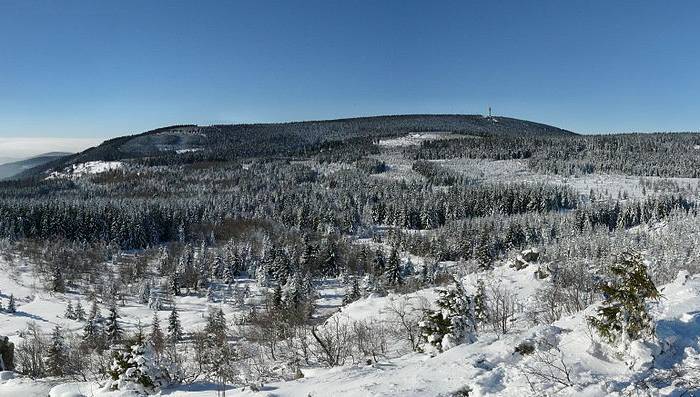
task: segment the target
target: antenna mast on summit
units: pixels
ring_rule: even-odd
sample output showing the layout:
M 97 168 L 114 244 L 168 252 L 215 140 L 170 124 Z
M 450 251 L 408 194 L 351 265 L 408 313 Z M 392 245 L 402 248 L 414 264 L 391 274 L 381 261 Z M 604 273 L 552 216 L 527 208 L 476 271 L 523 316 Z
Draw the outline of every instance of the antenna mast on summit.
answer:
M 490 106 L 489 105 L 488 110 L 489 116 L 487 117 L 491 118 L 492 116 L 492 110 Z

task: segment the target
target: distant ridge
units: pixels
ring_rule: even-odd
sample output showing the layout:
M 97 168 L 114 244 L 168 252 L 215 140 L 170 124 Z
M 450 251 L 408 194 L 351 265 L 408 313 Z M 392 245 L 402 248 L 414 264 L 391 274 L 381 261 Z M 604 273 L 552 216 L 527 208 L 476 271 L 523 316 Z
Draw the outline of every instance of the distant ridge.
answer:
M 96 147 L 88 149 L 80 153 L 43 164 L 21 174 L 21 176 L 30 176 L 52 169 L 62 168 L 70 164 L 91 161 L 111 161 L 141 158 L 154 158 L 177 155 L 198 156 L 202 159 L 230 159 L 266 156 L 282 156 L 316 148 L 323 144 L 351 139 L 376 139 L 416 132 L 433 132 L 437 131 L 486 136 L 572 136 L 573 132 L 545 124 L 499 116 L 487 117 L 480 115 L 434 114 L 418 114 L 414 115 L 391 115 L 278 123 L 240 124 L 201 126 L 195 125 L 174 125 L 151 130 L 140 134 L 124 136 L 108 140 Z
M 71 153 L 59 152 L 50 152 L 22 160 L 1 164 L 0 165 L 0 180 L 10 179 L 26 171 L 46 164 L 71 155 Z

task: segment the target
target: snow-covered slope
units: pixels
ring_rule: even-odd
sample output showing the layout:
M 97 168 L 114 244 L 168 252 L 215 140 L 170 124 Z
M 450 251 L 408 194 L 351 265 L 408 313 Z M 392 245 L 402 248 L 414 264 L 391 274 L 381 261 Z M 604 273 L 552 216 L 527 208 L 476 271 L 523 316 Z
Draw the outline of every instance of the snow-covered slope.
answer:
M 98 174 L 119 169 L 123 167 L 123 163 L 119 161 L 89 161 L 91 162 L 80 163 L 71 165 L 59 172 L 54 172 L 50 173 L 47 179 L 62 178 L 78 178 L 85 175 Z
M 700 277 L 682 273 L 673 282 L 662 287 L 663 299 L 651 305 L 650 310 L 656 321 L 658 340 L 642 343 L 634 343 L 625 352 L 601 343 L 586 324 L 586 316 L 594 314 L 595 306 L 549 325 L 532 326 L 528 318 L 522 313 L 517 317 L 508 333 L 499 335 L 486 328 L 480 332 L 477 342 L 458 346 L 440 354 L 414 352 L 368 364 L 347 365 L 330 369 L 314 368 L 304 370 L 304 379 L 266 384 L 258 391 L 232 387 L 227 395 L 244 396 L 447 396 L 460 390 L 471 389 L 470 396 L 538 396 L 543 395 L 582 396 L 620 396 L 645 381 L 653 396 L 680 396 L 686 390 L 683 384 L 683 368 L 694 364 L 700 349 Z M 18 297 L 20 317 L 0 313 L 0 334 L 12 334 L 23 327 L 23 323 L 30 320 L 36 321 L 40 327 L 48 329 L 55 323 L 75 329 L 76 324 L 62 318 L 62 311 L 69 296 L 41 293 L 31 286 L 32 275 L 21 272 L 21 268 L 13 276 L 0 281 L 3 298 L 12 293 Z M 425 289 L 406 295 L 373 296 L 354 302 L 336 313 L 328 321 L 337 319 L 348 322 L 389 319 L 391 305 L 407 301 L 416 311 L 435 302 L 436 289 Z M 477 277 L 500 283 L 516 293 L 521 302 L 531 298 L 535 290 L 546 282 L 535 277 L 536 265 L 518 271 L 505 264 L 490 272 L 467 276 L 461 281 L 470 289 Z M 177 301 L 186 330 L 203 326 L 203 311 L 207 304 L 201 297 L 183 297 Z M 44 395 L 51 385 L 50 381 L 35 382 L 25 379 L 0 381 L 0 395 Z M 128 396 L 123 392 L 102 392 L 100 385 L 92 383 L 70 383 L 56 387 L 50 395 L 56 397 L 72 392 L 101 396 Z M 165 390 L 161 394 L 175 396 L 216 396 L 215 386 L 196 384 Z M 130 303 L 123 311 L 124 322 L 131 323 L 137 318 L 148 318 L 149 309 Z M 523 344 L 536 347 L 534 354 L 516 354 L 516 347 Z M 677 379 L 669 378 L 672 372 Z

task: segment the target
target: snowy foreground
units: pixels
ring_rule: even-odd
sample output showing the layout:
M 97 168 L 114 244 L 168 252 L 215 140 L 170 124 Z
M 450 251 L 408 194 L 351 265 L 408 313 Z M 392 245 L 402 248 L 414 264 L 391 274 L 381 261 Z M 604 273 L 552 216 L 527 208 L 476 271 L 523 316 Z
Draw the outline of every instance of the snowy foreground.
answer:
M 501 336 L 487 332 L 480 333 L 476 343 L 457 346 L 441 354 L 412 353 L 393 360 L 368 365 L 304 370 L 304 378 L 294 381 L 266 384 L 258 391 L 231 387 L 226 394 L 232 396 L 449 396 L 468 386 L 471 390 L 468 396 L 520 396 L 543 395 L 584 396 L 621 396 L 647 389 L 642 395 L 665 396 L 688 396 L 685 385 L 697 382 L 678 368 L 696 368 L 700 349 L 700 277 L 680 273 L 674 282 L 659 288 L 664 297 L 650 308 L 655 321 L 658 339 L 653 342 L 636 342 L 623 352 L 597 342 L 586 323 L 585 316 L 593 314 L 595 307 L 590 307 L 576 315 L 563 318 L 552 325 L 529 327 L 525 314 L 516 319 L 512 332 Z M 26 283 L 30 277 L 8 278 L 0 282 L 3 296 L 11 292 L 20 297 L 31 296 L 31 300 L 19 302 L 18 309 L 21 316 L 0 315 L 0 333 L 21 329 L 21 323 L 33 319 L 43 328 L 50 328 L 53 323 L 68 325 L 61 315 L 63 305 L 62 298 L 39 292 Z M 25 378 L 0 380 L 0 397 L 22 396 L 131 396 L 136 394 L 126 391 L 106 391 L 98 383 L 62 383 L 49 379 L 35 381 Z M 498 280 L 517 292 L 520 299 L 532 299 L 532 294 L 544 281 L 536 279 L 534 265 L 519 271 L 504 265 L 483 276 Z M 369 297 L 350 304 L 335 315 L 341 322 L 382 317 L 391 302 L 405 297 L 391 295 L 387 297 Z M 161 396 L 218 396 L 214 385 L 194 383 L 160 391 Z M 201 321 L 202 313 L 194 309 L 199 302 L 193 302 L 189 306 L 180 301 L 183 312 L 183 323 L 193 327 Z M 408 299 L 434 302 L 436 295 L 432 288 L 408 295 Z M 524 343 L 539 347 L 535 354 L 520 355 L 514 348 Z M 145 308 L 132 308 L 124 312 L 127 321 L 144 316 Z M 472 285 L 475 275 L 462 279 L 466 287 Z M 10 378 L 12 374 L 3 374 L 0 379 Z

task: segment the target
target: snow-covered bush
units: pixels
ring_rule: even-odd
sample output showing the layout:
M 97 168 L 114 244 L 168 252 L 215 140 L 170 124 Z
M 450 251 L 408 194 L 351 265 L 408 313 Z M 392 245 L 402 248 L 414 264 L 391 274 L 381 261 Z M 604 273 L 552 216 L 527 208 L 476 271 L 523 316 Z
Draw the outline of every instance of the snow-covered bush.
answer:
M 654 335 L 654 328 L 653 321 L 647 310 L 646 301 L 650 299 L 658 299 L 660 294 L 647 273 L 647 268 L 640 254 L 636 253 L 625 252 L 620 255 L 608 269 L 609 275 L 601 284 L 599 288 L 604 297 L 595 317 L 589 317 L 588 321 L 604 339 L 610 343 L 622 342 L 622 345 L 627 346 L 632 341 L 647 338 Z
M 169 383 L 169 379 L 168 371 L 156 364 L 156 356 L 153 347 L 149 342 L 144 344 L 132 346 L 131 350 L 126 352 L 115 352 L 113 362 L 109 372 L 113 382 L 108 383 L 108 388 L 114 390 L 132 390 L 146 394 L 153 393 Z
M 460 283 L 455 280 L 455 288 L 439 291 L 440 296 L 437 302 L 439 310 L 428 310 L 424 320 L 419 323 L 424 340 L 439 351 L 442 352 L 462 343 L 473 343 L 476 338 L 476 325 L 475 302 L 474 298 L 468 295 Z

